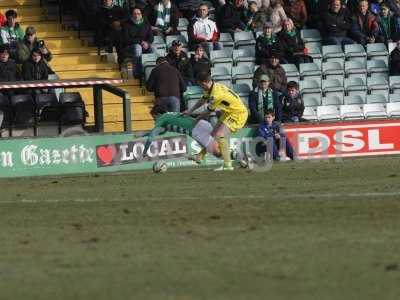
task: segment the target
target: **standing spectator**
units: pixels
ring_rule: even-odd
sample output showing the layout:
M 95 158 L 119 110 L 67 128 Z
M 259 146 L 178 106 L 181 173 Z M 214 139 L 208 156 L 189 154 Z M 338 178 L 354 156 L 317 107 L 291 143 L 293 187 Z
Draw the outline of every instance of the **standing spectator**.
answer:
M 103 4 L 97 13 L 96 18 L 97 23 L 95 35 L 96 45 L 100 46 L 105 46 L 110 47 L 110 35 L 113 29 L 113 23 L 117 21 L 121 22 L 124 17 L 124 11 L 120 6 L 114 5 L 112 0 L 103 0 L 102 3 Z
M 122 39 L 124 47 L 124 53 L 129 52 L 133 59 L 135 66 L 134 71 L 134 75 L 137 79 L 141 75 L 142 71 L 141 58 L 142 53 L 149 53 L 153 52 L 151 45 L 153 41 L 153 36 L 151 27 L 147 21 L 143 18 L 141 10 L 135 7 L 132 11 L 132 15 L 130 19 L 123 25 L 122 30 Z
M 367 0 L 361 0 L 358 4 L 358 11 L 356 12 L 352 22 L 352 28 L 351 30 L 354 40 L 359 43 L 365 45 L 368 43 L 384 42 L 383 37 L 379 35 L 379 26 L 376 17 L 372 13 L 368 11 L 368 5 L 369 5 Z
M 156 67 L 152 71 L 146 85 L 147 89 L 155 94 L 155 102 L 151 112 L 154 118 L 159 114 L 167 112 L 180 112 L 180 96 L 186 89 L 185 83 L 179 71 L 168 63 L 165 57 L 159 57 L 156 62 Z
M 381 3 L 381 11 L 379 16 L 378 16 L 380 35 L 384 38 L 385 42 L 386 43 L 394 41 L 397 42 L 400 38 L 400 16 L 393 15 L 392 16 L 389 8 L 385 3 Z
M 283 52 L 284 58 L 289 63 L 297 65 L 298 68 L 301 63 L 307 63 L 312 62 L 312 58 L 307 55 L 308 51 L 304 44 L 303 40 L 301 39 L 299 31 L 294 27 L 292 20 L 288 18 L 283 23 L 284 28 L 280 33 L 279 31 L 278 37 L 279 43 Z
M 229 2 L 220 7 L 217 17 L 218 24 L 221 32 L 227 32 L 232 34 L 235 32 L 242 31 L 246 28 L 245 19 L 245 13 L 246 9 L 244 6 L 244 0 L 234 0 L 233 4 Z
M 186 85 L 193 85 L 194 81 L 193 72 L 190 60 L 185 52 L 183 51 L 182 44 L 179 40 L 174 40 L 171 45 L 171 47 L 168 54 L 166 58 L 169 64 L 177 69 L 181 74 L 185 81 Z
M 304 103 L 299 91 L 299 87 L 297 83 L 293 81 L 289 81 L 287 85 L 287 94 L 282 96 L 281 102 L 282 104 L 282 122 L 301 122 L 304 110 Z
M 189 43 L 190 48 L 193 49 L 198 45 L 201 44 L 208 54 L 209 54 L 211 50 L 219 50 L 223 48 L 222 43 L 218 42 L 219 38 L 219 31 L 215 22 L 209 19 L 208 12 L 208 6 L 205 4 L 201 4 L 198 9 L 198 17 L 193 19 L 188 27 Z
M 352 44 L 355 42 L 350 38 L 348 36 L 348 32 L 351 27 L 351 21 L 350 14 L 347 8 L 341 6 L 341 0 L 331 0 L 328 11 L 324 12 L 321 19 L 320 26 L 321 33 L 324 38 L 324 44 L 329 45 L 339 45 Z
M 280 151 L 285 151 L 285 156 L 289 157 L 292 161 L 294 158 L 294 153 L 293 148 L 290 143 L 289 139 L 287 139 L 283 129 L 279 122 L 275 121 L 275 115 L 273 111 L 267 110 L 265 114 L 264 119 L 259 126 L 257 130 L 257 136 L 265 139 L 266 144 L 257 144 L 256 148 L 256 152 L 258 156 L 262 155 L 264 153 L 269 152 L 273 159 L 278 161 L 282 159 L 280 155 Z
M 396 48 L 391 52 L 389 62 L 390 60 L 390 76 L 395 76 L 400 75 L 400 41 L 397 41 Z
M 308 16 L 307 13 L 306 6 L 303 0 L 286 0 L 286 3 L 284 7 L 285 12 L 288 17 L 291 18 L 295 26 L 298 30 L 302 29 L 307 21 Z
M 264 26 L 263 34 L 259 36 L 256 40 L 255 51 L 256 64 L 260 65 L 261 64 L 265 64 L 268 59 L 270 58 L 272 53 L 276 54 L 280 58 L 282 57 L 281 48 L 278 40 L 273 32 L 272 23 L 268 22 Z
M 7 22 L 5 26 L 1 28 L 0 32 L 1 38 L 1 44 L 7 44 L 9 45 L 10 53 L 11 58 L 16 59 L 17 59 L 17 43 L 23 39 L 24 35 L 24 33 L 22 29 L 17 21 L 17 12 L 14 10 L 9 10 L 6 12 L 6 16 Z
M 273 31 L 274 34 L 278 33 L 282 28 L 282 23 L 287 17 L 282 4 L 281 0 L 271 0 L 269 9 L 270 21 L 272 23 Z
M 210 73 L 211 68 L 211 64 L 209 59 L 206 57 L 204 48 L 200 45 L 201 44 L 197 45 L 195 49 L 194 54 L 192 54 L 190 60 L 192 66 L 193 74 L 193 78 L 197 78 L 198 74 L 203 73 Z
M 259 82 L 260 77 L 265 74 L 269 77 L 270 81 L 270 87 L 274 90 L 281 93 L 285 92 L 287 84 L 287 79 L 285 71 L 280 64 L 278 56 L 272 53 L 270 58 L 266 64 L 261 64 L 256 70 L 254 74 L 253 81 L 253 88 L 257 87 Z
M 270 80 L 268 76 L 264 74 L 260 76 L 260 79 L 256 88 L 250 93 L 249 100 L 250 117 L 249 121 L 254 124 L 260 123 L 263 119 L 264 113 L 268 110 L 274 111 L 277 117 L 277 121 L 281 119 L 281 104 L 279 98 L 279 93 L 270 87 Z
M 45 45 L 45 41 L 37 39 L 36 29 L 30 26 L 26 28 L 25 35 L 22 41 L 18 42 L 17 49 L 18 57 L 17 62 L 22 64 L 29 59 L 31 55 L 31 51 L 35 48 L 40 50 L 46 63 L 52 60 L 52 55 Z
M 150 16 L 150 22 L 152 26 L 153 33 L 154 35 L 163 36 L 179 34 L 177 29 L 179 22 L 180 12 L 176 5 L 169 0 L 160 0 L 154 7 L 152 12 Z

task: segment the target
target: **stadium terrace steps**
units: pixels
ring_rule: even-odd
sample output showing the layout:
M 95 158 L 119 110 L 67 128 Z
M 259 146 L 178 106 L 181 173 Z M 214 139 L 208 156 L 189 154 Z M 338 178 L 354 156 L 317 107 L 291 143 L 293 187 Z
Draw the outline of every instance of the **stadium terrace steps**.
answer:
M 7 7 L 17 7 L 22 6 L 26 7 L 31 6 L 40 6 L 40 0 L 0 0 L 0 8 Z
M 83 47 L 75 48 L 58 48 L 54 49 L 50 48 L 51 51 L 53 55 L 64 55 L 87 54 L 97 54 L 97 48 L 93 47 L 87 47 L 81 46 Z
M 153 103 L 154 99 L 154 96 L 148 93 L 148 94 L 143 95 L 141 89 L 136 87 L 133 86 L 129 87 L 120 87 L 129 93 L 131 99 L 131 103 L 135 103 L 139 105 L 142 103 Z M 71 92 L 75 91 L 80 93 L 86 104 L 93 104 L 93 88 L 70 88 L 66 91 Z M 105 91 L 103 91 L 103 104 L 121 104 L 121 98 L 115 95 Z
M 77 38 L 78 36 L 78 32 L 69 30 L 64 30 L 66 31 L 44 31 L 38 32 L 38 38 L 44 39 L 63 38 Z M 82 31 L 81 33 L 81 37 L 90 37 L 94 35 L 90 32 L 86 31 Z
M 98 70 L 103 71 L 114 70 L 118 70 L 118 66 L 115 64 L 106 63 L 102 63 L 98 62 L 100 63 L 90 63 L 86 64 L 82 63 L 78 63 L 75 65 L 67 64 L 61 63 L 63 64 L 52 63 L 50 64 L 52 69 L 57 73 L 61 71 L 61 72 L 72 71 L 81 71 Z
M 83 55 L 70 55 L 66 56 L 62 55 L 54 55 L 53 58 L 50 63 L 52 65 L 65 65 L 72 64 L 70 65 L 79 64 L 85 64 L 102 63 L 101 59 L 99 56 L 95 55 L 87 55 L 81 54 Z
M 78 70 L 68 71 L 62 70 L 57 72 L 57 74 L 60 78 L 61 79 L 67 79 L 88 78 L 117 78 L 121 78 L 121 76 L 120 71 L 116 70 L 109 70 L 111 71 L 103 70 Z
M 45 9 L 37 5 L 30 5 L 24 6 L 26 5 L 21 5 L 13 6 L 7 5 L 6 7 L 0 6 L 0 12 L 4 15 L 6 11 L 12 9 L 16 11 L 18 16 L 18 18 L 25 16 L 40 16 L 44 15 Z M 20 21 L 19 18 L 18 21 Z
M 84 42 L 78 39 L 74 39 L 62 38 L 60 39 L 49 39 L 45 41 L 47 47 L 49 47 L 49 49 L 58 49 L 63 48 L 61 49 L 70 48 L 78 48 L 84 46 Z

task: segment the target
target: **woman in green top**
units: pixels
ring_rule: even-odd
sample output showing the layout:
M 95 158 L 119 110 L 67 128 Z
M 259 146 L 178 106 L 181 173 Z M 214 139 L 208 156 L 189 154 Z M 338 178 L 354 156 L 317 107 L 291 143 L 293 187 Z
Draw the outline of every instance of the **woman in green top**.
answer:
M 387 42 L 391 42 L 399 40 L 400 36 L 400 17 L 393 14 L 391 12 L 388 6 L 384 3 L 380 4 L 381 9 L 378 19 L 379 17 L 379 28 L 381 33 L 380 33 L 384 38 L 386 43 Z

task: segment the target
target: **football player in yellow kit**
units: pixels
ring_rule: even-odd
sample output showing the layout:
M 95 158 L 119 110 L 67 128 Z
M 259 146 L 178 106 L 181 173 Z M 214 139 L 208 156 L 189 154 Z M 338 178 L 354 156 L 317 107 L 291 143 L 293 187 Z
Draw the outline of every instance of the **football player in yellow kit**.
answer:
M 192 133 L 193 138 L 199 142 L 204 147 L 198 155 L 192 159 L 199 163 L 203 160 L 207 152 L 223 159 L 225 164 L 220 168 L 215 171 L 233 170 L 230 152 L 229 138 L 230 134 L 244 127 L 248 117 L 248 111 L 238 95 L 226 86 L 220 83 L 213 82 L 209 73 L 206 72 L 197 74 L 197 82 L 205 91 L 203 97 L 190 109 L 184 112 L 184 115 L 191 115 L 197 109 L 207 104 L 207 109 L 198 116 L 196 120 L 197 123 Z M 211 124 L 203 119 L 208 118 L 211 113 L 217 111 L 220 113 L 217 125 L 213 128 Z

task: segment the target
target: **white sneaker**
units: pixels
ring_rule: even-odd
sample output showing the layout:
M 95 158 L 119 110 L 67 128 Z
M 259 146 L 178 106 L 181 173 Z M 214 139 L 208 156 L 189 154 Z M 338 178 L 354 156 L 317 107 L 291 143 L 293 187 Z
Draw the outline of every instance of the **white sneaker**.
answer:
M 223 165 L 219 167 L 213 170 L 217 172 L 222 171 L 232 171 L 235 169 L 231 166 L 225 166 Z

